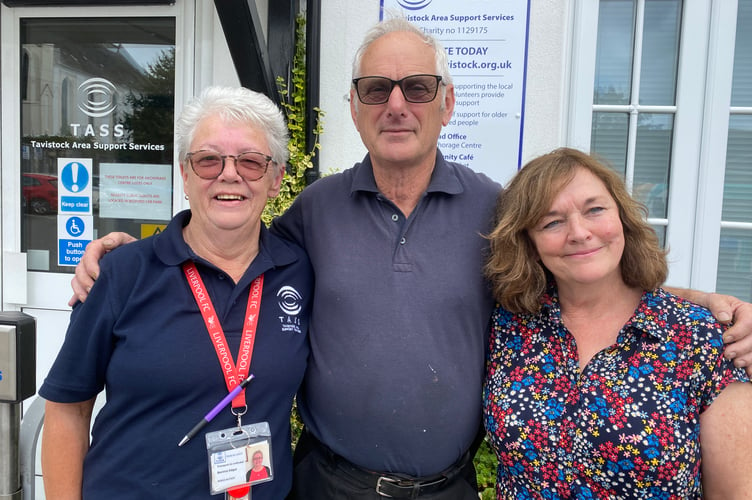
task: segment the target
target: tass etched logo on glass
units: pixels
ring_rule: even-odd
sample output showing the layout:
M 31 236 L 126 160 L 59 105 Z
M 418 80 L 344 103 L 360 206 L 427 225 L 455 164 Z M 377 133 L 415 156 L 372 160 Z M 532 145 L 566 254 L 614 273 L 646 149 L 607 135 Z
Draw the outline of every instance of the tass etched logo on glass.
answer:
M 79 109 L 88 116 L 97 118 L 105 116 L 113 112 L 117 105 L 115 99 L 116 87 L 109 81 L 103 78 L 91 78 L 82 83 L 78 88 L 79 96 Z
M 114 84 L 103 78 L 90 78 L 82 83 L 78 88 L 78 107 L 83 113 L 92 118 L 102 118 L 112 114 L 117 106 L 117 90 Z M 70 123 L 72 135 L 79 137 L 121 137 L 125 134 L 123 124 L 115 124 L 111 127 L 110 123 L 101 123 L 97 127 L 93 124 Z

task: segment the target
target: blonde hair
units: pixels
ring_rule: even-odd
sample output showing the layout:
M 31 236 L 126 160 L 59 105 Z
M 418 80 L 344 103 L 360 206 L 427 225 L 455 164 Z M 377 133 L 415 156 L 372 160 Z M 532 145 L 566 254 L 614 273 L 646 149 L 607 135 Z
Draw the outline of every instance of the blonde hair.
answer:
M 561 148 L 530 161 L 516 174 L 499 199 L 496 212 L 497 220 L 496 226 L 488 236 L 491 256 L 484 268 L 496 299 L 503 308 L 515 313 L 534 313 L 540 310 L 540 299 L 553 276 L 537 258 L 536 249 L 528 233 L 549 210 L 554 199 L 564 186 L 572 180 L 578 168 L 586 169 L 602 181 L 618 208 L 623 228 L 625 242 L 621 262 L 621 276 L 627 285 L 645 290 L 652 290 L 664 282 L 667 275 L 666 251 L 662 249 L 654 229 L 646 222 L 647 208 L 629 195 L 622 179 L 618 174 L 593 156 L 571 148 Z

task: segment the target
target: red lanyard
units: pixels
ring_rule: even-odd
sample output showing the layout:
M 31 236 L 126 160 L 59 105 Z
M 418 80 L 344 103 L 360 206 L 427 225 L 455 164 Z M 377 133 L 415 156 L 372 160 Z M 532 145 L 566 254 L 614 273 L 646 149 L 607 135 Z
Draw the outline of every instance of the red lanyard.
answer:
M 245 318 L 244 327 L 239 350 L 237 367 L 233 360 L 227 344 L 226 337 L 217 317 L 215 309 L 196 267 L 192 261 L 188 261 L 182 266 L 190 287 L 204 319 L 205 324 L 222 368 L 228 391 L 230 391 L 248 376 L 256 335 L 263 285 L 263 274 L 254 279 L 251 285 Z M 245 389 L 232 401 L 232 408 L 245 407 Z

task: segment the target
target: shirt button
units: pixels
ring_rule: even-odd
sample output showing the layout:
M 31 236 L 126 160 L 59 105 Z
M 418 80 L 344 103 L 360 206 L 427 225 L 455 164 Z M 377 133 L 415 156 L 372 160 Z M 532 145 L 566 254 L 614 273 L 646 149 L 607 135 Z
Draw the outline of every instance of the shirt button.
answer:
M 403 245 L 406 243 L 406 240 L 403 236 L 400 241 L 400 244 Z
M 392 217 L 391 217 L 394 222 L 397 222 L 399 220 L 399 216 L 397 214 L 393 214 Z

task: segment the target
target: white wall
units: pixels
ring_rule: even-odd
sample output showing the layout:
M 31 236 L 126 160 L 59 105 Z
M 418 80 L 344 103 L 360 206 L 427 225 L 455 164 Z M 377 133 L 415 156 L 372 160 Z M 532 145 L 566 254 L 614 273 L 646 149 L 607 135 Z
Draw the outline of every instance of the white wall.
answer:
M 523 136 L 523 162 L 565 144 L 566 127 L 568 77 L 571 29 L 571 0 L 531 0 L 531 9 L 529 23 L 528 67 L 526 88 L 525 121 Z
M 380 0 L 322 0 L 320 90 L 320 107 L 326 113 L 323 119 L 324 132 L 320 139 L 322 145 L 319 164 L 322 173 L 331 170 L 344 170 L 363 158 L 366 151 L 352 122 L 349 105 L 349 92 L 353 57 L 365 33 L 379 18 Z

